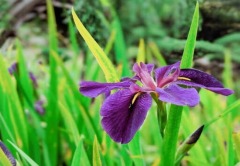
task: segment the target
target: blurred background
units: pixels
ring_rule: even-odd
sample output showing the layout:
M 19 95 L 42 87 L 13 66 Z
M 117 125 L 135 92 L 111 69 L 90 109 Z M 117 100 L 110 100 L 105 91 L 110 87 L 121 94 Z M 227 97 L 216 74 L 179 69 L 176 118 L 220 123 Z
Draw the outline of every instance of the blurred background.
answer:
M 28 165 L 28 160 L 18 156 L 17 150 L 10 145 L 7 140 L 10 140 L 18 146 L 39 165 L 71 165 L 74 154 L 78 154 L 75 148 L 80 147 L 82 154 L 81 160 L 87 165 L 92 165 L 96 148 L 93 142 L 96 135 L 100 146 L 100 155 L 104 165 L 156 165 L 160 163 L 159 153 L 162 139 L 156 134 L 157 126 L 156 112 L 150 111 L 148 118 L 137 138 L 141 140 L 141 155 L 136 155 L 130 150 L 135 146 L 114 144 L 101 128 L 99 112 L 103 98 L 91 99 L 84 97 L 78 92 L 78 83 L 82 80 L 105 82 L 103 73 L 76 28 L 72 20 L 71 9 L 73 7 L 86 28 L 116 66 L 120 76 L 132 76 L 131 68 L 140 52 L 144 52 L 147 63 L 153 63 L 159 67 L 167 64 L 171 64 L 181 59 L 196 3 L 192 0 L 62 0 L 51 0 L 54 11 L 56 24 L 56 37 L 53 22 L 49 21 L 54 17 L 49 16 L 46 2 L 42 0 L 0 0 L 0 52 L 3 56 L 8 68 L 17 61 L 22 69 L 22 75 L 16 76 L 16 80 L 12 81 L 17 87 L 8 92 L 1 94 L 6 88 L 3 83 L 0 88 L 0 97 L 5 96 L 7 102 L 0 107 L 3 111 L 0 117 L 0 124 L 8 124 L 0 129 L 0 137 L 14 155 L 22 165 Z M 202 70 L 211 74 L 223 82 L 225 86 L 235 90 L 235 94 L 227 99 L 207 91 L 200 91 L 201 99 L 200 105 L 194 108 L 184 108 L 181 130 L 179 136 L 179 144 L 201 125 L 212 120 L 222 112 L 231 108 L 231 104 L 238 101 L 240 93 L 240 0 L 199 0 L 200 16 L 194 59 L 194 68 Z M 218 121 L 206 130 L 199 142 L 183 160 L 181 165 L 234 165 L 240 161 L 240 119 L 238 107 L 234 107 L 235 112 L 224 120 Z M 50 50 L 52 43 L 58 43 L 54 49 L 64 63 L 57 62 L 57 66 L 62 70 L 55 73 L 51 70 Z M 36 78 L 38 86 L 31 85 L 26 76 L 31 71 Z M 7 100 L 10 94 L 16 94 L 15 98 Z M 51 82 L 51 78 L 59 77 L 57 82 Z M 23 116 L 15 117 L 17 109 Z M 59 95 L 53 96 L 51 89 Z M 155 104 L 152 110 L 157 109 Z M 13 136 L 6 131 L 11 131 Z M 25 93 L 29 91 L 33 94 Z M 77 142 L 81 139 L 81 144 Z
M 195 5 L 195 1 L 189 0 L 152 0 L 146 1 L 140 0 L 130 1 L 112 0 L 114 1 L 100 0 L 80 0 L 76 1 L 70 0 L 52 0 L 53 4 L 57 23 L 58 37 L 60 45 L 59 52 L 66 60 L 72 58 L 71 51 L 68 49 L 70 40 L 69 35 L 69 21 L 71 18 L 70 10 L 73 5 L 81 20 L 91 34 L 102 47 L 105 47 L 111 35 L 118 39 L 115 43 L 119 45 L 114 49 L 110 49 L 109 57 L 114 61 L 120 61 L 117 54 L 125 54 L 127 59 L 133 61 L 136 56 L 139 39 L 144 39 L 146 44 L 147 54 L 153 54 L 151 47 L 157 46 L 157 47 L 167 62 L 172 63 L 181 57 Z M 211 70 L 209 71 L 220 79 L 220 74 L 223 68 L 223 62 L 225 51 L 229 49 L 233 63 L 234 78 L 237 78 L 240 69 L 239 65 L 240 61 L 240 49 L 239 44 L 240 36 L 239 32 L 240 28 L 240 2 L 237 0 L 200 0 L 200 13 L 201 15 L 195 54 L 195 67 L 205 70 Z M 41 57 L 42 59 L 48 50 L 47 39 L 47 20 L 46 5 L 44 1 L 40 0 L 1 0 L 0 14 L 1 18 L 0 29 L 0 45 L 3 52 L 10 45 L 15 37 L 18 37 L 27 51 L 31 52 L 28 56 L 32 58 Z M 86 49 L 84 42 L 81 37 L 77 36 L 77 41 L 80 53 L 84 53 Z M 156 57 L 148 55 L 149 60 L 156 59 Z

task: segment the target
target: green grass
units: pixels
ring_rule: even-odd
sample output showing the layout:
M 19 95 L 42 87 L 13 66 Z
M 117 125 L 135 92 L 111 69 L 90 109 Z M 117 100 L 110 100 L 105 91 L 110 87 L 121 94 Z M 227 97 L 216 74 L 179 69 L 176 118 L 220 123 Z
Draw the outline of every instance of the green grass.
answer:
M 40 84 L 39 88 L 34 87 L 29 76 L 29 72 L 37 62 L 30 61 L 25 50 L 27 46 L 19 39 L 14 43 L 13 52 L 0 52 L 0 138 L 8 148 L 16 159 L 19 165 L 44 165 L 48 166 L 57 165 L 69 165 L 73 166 L 82 165 L 91 166 L 110 165 L 118 165 L 122 166 L 135 165 L 175 165 L 177 150 L 188 137 L 201 126 L 205 125 L 204 130 L 200 138 L 187 152 L 188 156 L 183 155 L 182 162 L 190 166 L 203 165 L 224 165 L 235 166 L 240 160 L 240 131 L 235 129 L 239 124 L 240 118 L 239 113 L 240 101 L 235 94 L 227 98 L 205 90 L 200 90 L 201 103 L 194 108 L 165 105 L 168 116 L 164 139 L 160 134 L 158 125 L 157 104 L 153 104 L 143 125 L 129 144 L 125 145 L 114 143 L 101 127 L 100 110 L 104 97 L 99 97 L 93 100 L 83 96 L 79 91 L 79 82 L 83 80 L 103 82 L 117 82 L 123 76 L 132 76 L 131 67 L 134 61 L 141 62 L 154 63 L 157 67 L 166 65 L 168 60 L 164 58 L 158 45 L 153 41 L 139 39 L 140 42 L 135 44 L 133 52 L 135 53 L 133 57 L 128 56 L 130 49 L 123 33 L 122 24 L 116 14 L 109 26 L 110 36 L 103 50 L 81 22 L 81 18 L 72 9 L 73 21 L 68 23 L 69 41 L 67 48 L 72 56 L 68 61 L 62 60 L 58 53 L 60 46 L 53 8 L 50 0 L 47 1 L 48 19 L 49 64 L 43 62 L 42 69 L 37 68 L 32 72 L 37 73 L 39 69 L 45 73 L 37 77 Z M 193 62 L 194 48 L 202 44 L 207 49 L 211 49 L 208 44 L 196 41 L 199 17 L 198 12 L 198 6 L 196 6 L 186 43 L 181 62 L 181 68 L 188 68 L 194 66 Z M 232 73 L 234 53 L 223 46 L 231 40 L 237 40 L 238 33 L 218 40 L 211 46 L 221 46 L 221 50 L 224 54 L 224 68 L 222 79 L 226 87 L 236 89 L 237 86 L 232 79 Z M 46 113 L 41 115 L 36 111 L 34 104 L 41 96 L 45 96 L 45 103 Z M 9 74 L 7 69 L 10 65 L 9 57 L 14 53 L 14 61 L 18 62 L 18 72 L 13 75 Z M 0 165 L 10 165 L 9 161 L 0 148 Z M 90 49 L 86 52 L 82 52 L 83 47 L 78 44 L 78 40 L 84 40 Z M 109 1 L 101 1 L 106 5 Z M 174 43 L 164 43 L 169 44 L 173 47 Z M 74 32 L 80 31 L 80 35 Z

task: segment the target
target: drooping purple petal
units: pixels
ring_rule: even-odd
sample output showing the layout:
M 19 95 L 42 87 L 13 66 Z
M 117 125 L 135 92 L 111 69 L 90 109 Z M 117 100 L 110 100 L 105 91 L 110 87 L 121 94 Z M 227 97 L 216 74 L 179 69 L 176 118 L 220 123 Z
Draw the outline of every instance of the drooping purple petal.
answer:
M 155 71 L 155 77 L 157 84 L 158 87 L 162 87 L 169 83 L 174 81 L 177 80 L 180 70 L 180 62 L 181 61 L 177 62 L 176 63 L 171 65 L 158 68 Z
M 177 84 L 181 84 L 189 86 L 198 87 L 204 88 L 214 92 L 220 94 L 227 96 L 233 93 L 234 93 L 234 91 L 223 87 L 222 83 L 212 76 L 206 73 L 199 70 L 193 69 L 182 69 L 180 72 L 179 76 L 180 78 L 182 77 L 190 79 L 190 81 L 186 80 L 183 79 L 183 80 L 180 79 L 176 81 Z
M 172 84 L 165 88 L 157 88 L 156 91 L 157 92 L 159 96 L 159 100 L 166 102 L 172 103 L 178 105 L 183 105 L 181 106 L 187 105 L 192 107 L 198 104 L 199 102 L 199 96 L 197 90 L 193 88 L 183 88 L 175 84 Z
M 11 153 L 3 143 L 3 142 L 0 141 L 0 148 L 9 160 L 12 165 L 12 166 L 16 166 L 16 161 L 12 154 Z
M 110 136 L 114 141 L 119 142 L 124 144 L 129 142 L 134 136 L 138 129 L 140 128 L 144 121 L 146 117 L 147 113 L 151 106 L 152 102 L 151 96 L 149 94 L 145 93 L 133 93 L 129 90 L 119 90 L 119 91 L 109 96 L 104 102 L 101 109 L 101 116 L 103 117 L 101 122 L 104 129 Z M 133 97 L 137 97 L 136 99 Z M 137 96 L 134 95 L 139 95 Z M 134 98 L 135 100 L 133 101 Z
M 103 83 L 88 81 L 82 81 L 80 84 L 80 89 L 79 89 L 82 94 L 89 97 L 93 98 L 98 96 L 99 95 L 104 93 L 105 94 L 110 94 L 110 91 L 114 89 L 123 88 L 128 88 L 133 83 L 130 81 L 126 81 L 115 83 Z

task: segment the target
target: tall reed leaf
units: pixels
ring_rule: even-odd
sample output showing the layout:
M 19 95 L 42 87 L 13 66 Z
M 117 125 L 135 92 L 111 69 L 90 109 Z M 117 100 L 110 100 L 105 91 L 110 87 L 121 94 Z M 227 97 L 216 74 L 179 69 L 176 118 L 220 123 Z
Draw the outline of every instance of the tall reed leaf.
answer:
M 102 166 L 101 157 L 100 159 L 99 145 L 96 137 L 94 138 L 93 147 L 93 166 Z
M 49 51 L 50 72 L 50 81 L 49 86 L 50 84 L 48 98 L 48 103 L 46 115 L 47 121 L 47 131 L 46 135 L 52 137 L 47 137 L 47 146 L 50 153 L 49 152 L 49 157 L 51 161 L 51 165 L 57 165 L 57 158 L 58 144 L 57 146 L 58 134 L 55 132 L 58 131 L 59 116 L 58 105 L 57 103 L 58 99 L 58 84 L 57 69 L 57 65 L 55 60 L 52 56 L 51 53 L 53 52 L 57 52 L 58 47 L 58 43 L 56 25 L 54 12 L 52 2 L 51 0 L 47 0 L 47 7 L 48 19 L 49 47 L 50 53 Z
M 126 46 L 122 29 L 120 20 L 119 19 L 115 11 L 114 13 L 113 11 L 114 15 L 114 19 L 112 23 L 112 28 L 116 33 L 116 35 L 114 45 L 114 49 L 117 62 L 121 64 L 122 66 L 122 74 L 123 76 L 127 76 L 129 72 L 128 61 L 126 51 Z
M 16 152 L 17 150 L 19 154 L 32 166 L 38 166 L 38 164 L 34 162 L 31 158 L 18 147 L 13 143 L 10 141 L 9 142 L 16 150 Z
M 174 165 L 175 156 L 177 143 L 178 134 L 181 120 L 182 111 L 182 107 L 180 106 L 172 105 L 170 110 L 169 115 L 168 121 L 166 126 L 165 135 L 163 142 L 163 146 L 161 156 L 161 166 L 165 166 L 166 165 L 170 166 Z M 199 7 L 198 2 L 197 2 L 194 13 L 189 33 L 187 39 L 182 58 L 181 63 L 181 68 L 190 68 L 192 65 L 193 56 L 194 52 L 198 27 L 199 11 Z
M 194 50 L 195 48 L 197 33 L 198 29 L 199 15 L 199 6 L 198 2 L 197 2 L 194 13 L 190 29 L 188 35 L 184 50 L 181 62 L 181 68 L 191 68 L 193 63 Z
M 142 39 L 140 39 L 138 51 L 137 60 L 138 63 L 143 62 L 145 62 L 145 47 L 144 40 Z
M 75 166 L 80 165 L 89 166 L 91 165 L 87 156 L 85 149 L 83 145 L 83 141 L 81 141 L 83 140 L 79 141 L 78 145 L 74 153 L 73 159 L 71 165 L 71 166 Z
M 18 146 L 24 151 L 28 154 L 28 137 L 26 119 L 25 115 L 20 103 L 19 98 L 17 94 L 16 88 L 13 83 L 5 63 L 2 55 L 0 53 L 0 72 L 1 78 L 0 76 L 1 96 L 2 108 L 1 112 L 4 119 L 9 129 L 12 133 L 14 140 L 11 139 L 13 138 L 4 130 L 3 125 L 4 124 L 0 124 L 2 135 L 3 140 L 5 141 L 9 138 L 11 141 L 15 141 Z
M 103 71 L 105 75 L 106 80 L 109 82 L 115 82 L 119 81 L 119 79 L 116 71 L 113 65 L 109 59 L 101 48 L 89 33 L 82 23 L 79 19 L 74 10 L 75 9 L 72 9 L 72 13 L 75 24 L 79 32 L 87 44 L 92 53 L 95 57 L 100 66 Z

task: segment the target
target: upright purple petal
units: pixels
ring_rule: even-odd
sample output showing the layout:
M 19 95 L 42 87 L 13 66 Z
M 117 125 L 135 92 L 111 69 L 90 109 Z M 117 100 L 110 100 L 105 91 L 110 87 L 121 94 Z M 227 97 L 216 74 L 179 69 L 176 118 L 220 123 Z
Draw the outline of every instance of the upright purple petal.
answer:
M 193 88 L 183 88 L 175 84 L 172 84 L 165 88 L 157 88 L 156 91 L 157 92 L 159 96 L 159 100 L 166 102 L 172 103 L 177 105 L 181 105 L 183 106 L 185 105 L 193 107 L 199 103 L 199 96 L 197 90 Z
M 110 91 L 114 89 L 123 88 L 129 88 L 132 83 L 131 81 L 126 81 L 115 83 L 103 83 L 87 81 L 82 81 L 80 84 L 80 89 L 79 89 L 82 94 L 89 97 L 93 98 L 98 96 L 99 95 L 104 93 L 105 94 L 110 94 Z
M 127 143 L 132 140 L 132 139 L 139 128 L 140 128 L 144 121 L 146 117 L 147 113 L 151 106 L 152 102 L 151 96 L 149 94 L 145 93 L 133 93 L 129 90 L 119 90 L 119 91 L 109 96 L 104 102 L 101 109 L 102 123 L 102 125 L 104 129 L 110 136 L 114 141 L 119 142 L 124 144 Z
M 206 73 L 199 70 L 193 69 L 182 69 L 180 72 L 179 76 L 181 79 L 181 77 L 190 79 L 190 81 L 182 79 L 177 80 L 176 83 L 185 85 L 189 86 L 198 87 L 204 88 L 214 92 L 220 94 L 227 96 L 235 92 L 231 90 L 223 87 L 222 83 L 212 76 Z
M 146 89 L 150 89 L 154 91 L 156 88 L 156 84 L 153 79 L 150 73 L 149 74 L 149 70 L 152 70 L 153 67 L 150 66 L 150 64 L 148 68 L 147 65 L 141 62 L 140 65 L 137 63 L 134 64 L 133 69 L 133 70 L 136 74 L 135 79 L 136 79 L 140 80 L 143 85 Z
M 174 81 L 177 80 L 180 70 L 180 61 L 174 64 L 158 68 L 155 71 L 155 77 L 157 84 L 158 87 L 162 87 L 168 84 L 169 83 Z
M 154 64 L 146 64 L 147 69 L 150 74 L 152 72 L 154 68 Z
M 3 142 L 0 141 L 0 148 L 9 160 L 12 165 L 12 166 L 16 166 L 16 161 L 12 154 L 11 153 L 3 143 Z

